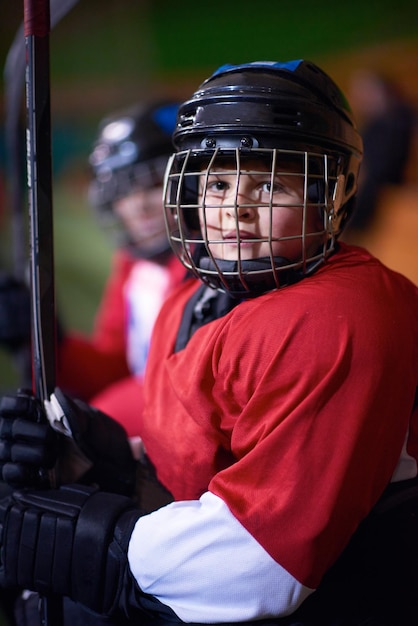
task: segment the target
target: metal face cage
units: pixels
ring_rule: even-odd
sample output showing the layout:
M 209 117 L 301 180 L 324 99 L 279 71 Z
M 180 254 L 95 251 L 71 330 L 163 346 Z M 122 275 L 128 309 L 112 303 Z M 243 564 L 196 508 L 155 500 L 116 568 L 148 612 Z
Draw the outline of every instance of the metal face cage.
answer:
M 342 155 L 329 155 L 316 152 L 263 148 L 240 149 L 223 149 L 219 147 L 212 150 L 200 149 L 181 151 L 173 155 L 167 167 L 164 188 L 164 205 L 168 237 L 174 253 L 190 272 L 211 287 L 227 292 L 236 297 L 252 297 L 290 284 L 311 273 L 324 262 L 334 249 L 339 217 L 334 205 L 338 186 L 344 186 Z M 298 200 L 283 200 L 283 194 L 278 197 L 275 191 L 284 176 L 288 182 L 292 177 L 299 190 Z M 294 220 L 292 232 L 281 233 L 277 223 L 282 217 L 279 213 L 291 209 L 299 218 Z M 249 179 L 254 188 L 261 184 L 265 191 L 262 198 L 244 197 L 239 189 Z M 228 238 L 211 226 L 226 210 L 231 217 Z M 212 187 L 228 188 L 228 193 L 212 193 Z M 264 229 L 257 227 L 263 213 Z M 229 255 L 221 253 L 227 243 Z

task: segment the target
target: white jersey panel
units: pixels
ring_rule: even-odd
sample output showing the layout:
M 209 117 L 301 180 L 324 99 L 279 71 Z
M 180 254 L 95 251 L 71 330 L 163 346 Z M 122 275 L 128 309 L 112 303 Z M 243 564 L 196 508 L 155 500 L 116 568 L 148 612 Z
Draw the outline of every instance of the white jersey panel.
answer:
M 269 555 L 233 516 L 224 502 L 218 497 L 208 492 L 198 500 L 175 502 L 139 519 L 135 527 L 129 544 L 128 557 L 132 572 L 143 592 L 154 596 L 174 611 L 182 621 L 206 623 L 246 621 L 264 617 L 283 616 L 294 611 L 313 590 L 303 586 L 275 561 Z
M 171 282 L 170 270 L 166 267 L 146 260 L 140 260 L 133 268 L 125 287 L 125 294 L 128 315 L 127 340 L 127 357 L 129 366 L 132 373 L 137 376 L 143 376 L 148 355 L 150 340 L 155 321 L 168 292 Z

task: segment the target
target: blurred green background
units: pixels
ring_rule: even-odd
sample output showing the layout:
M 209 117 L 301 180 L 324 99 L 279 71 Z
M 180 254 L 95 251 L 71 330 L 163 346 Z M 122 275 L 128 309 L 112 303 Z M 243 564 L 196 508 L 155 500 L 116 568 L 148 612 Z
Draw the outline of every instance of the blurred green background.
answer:
M 346 92 L 349 87 L 350 74 L 357 68 L 366 67 L 379 70 L 400 81 L 407 96 L 418 104 L 418 4 L 407 0 L 352 0 L 343 4 L 326 0 L 267 0 L 261 3 L 250 0 L 213 0 L 209 3 L 166 0 L 80 0 L 52 31 L 50 38 L 51 64 L 51 93 L 53 140 L 55 257 L 55 278 L 58 310 L 64 327 L 89 332 L 109 268 L 112 247 L 111 240 L 100 228 L 87 202 L 86 193 L 89 177 L 87 158 L 100 119 L 108 113 L 139 100 L 165 95 L 184 100 L 218 65 L 255 60 L 286 60 L 294 58 L 308 58 L 322 65 Z M 2 79 L 0 92 L 0 269 L 13 269 L 13 253 L 11 249 L 10 174 L 4 134 L 6 84 Z M 16 0 L 0 0 L 0 61 L 3 68 L 9 50 L 23 17 L 23 2 Z M 19 381 L 19 368 L 6 352 L 0 350 L 0 391 L 15 387 Z

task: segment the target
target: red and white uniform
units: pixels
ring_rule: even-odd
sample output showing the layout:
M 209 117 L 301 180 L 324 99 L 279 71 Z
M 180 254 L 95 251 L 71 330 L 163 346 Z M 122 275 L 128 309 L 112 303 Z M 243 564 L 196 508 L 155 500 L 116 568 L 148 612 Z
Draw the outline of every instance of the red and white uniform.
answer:
M 410 281 L 388 269 L 362 249 L 344 245 L 317 273 L 293 285 L 241 303 L 225 316 L 200 328 L 181 352 L 172 352 L 185 304 L 201 283 L 189 279 L 166 302 L 156 324 L 146 375 L 146 403 L 141 434 L 148 454 L 163 484 L 174 494 L 175 502 L 139 519 L 132 535 L 128 553 L 131 569 L 141 589 L 167 604 L 186 622 L 240 621 L 291 614 L 318 585 L 390 481 L 417 476 L 418 448 L 418 415 L 412 413 L 418 373 L 417 289 Z
M 59 346 L 57 379 L 59 386 L 77 397 L 84 399 L 122 423 L 130 437 L 137 435 L 140 424 L 143 401 L 143 377 L 153 325 L 163 302 L 174 287 L 183 279 L 185 272 L 184 268 L 175 257 L 171 257 L 166 265 L 143 259 L 136 258 L 123 249 L 116 252 L 113 259 L 111 275 L 107 283 L 95 322 L 93 333 L 90 338 L 75 332 L 67 334 Z

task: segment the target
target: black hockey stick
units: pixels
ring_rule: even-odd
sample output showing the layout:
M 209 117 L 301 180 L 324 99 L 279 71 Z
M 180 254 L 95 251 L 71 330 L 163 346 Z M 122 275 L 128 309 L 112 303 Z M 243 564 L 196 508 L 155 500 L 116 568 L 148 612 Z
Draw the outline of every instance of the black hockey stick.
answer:
M 50 24 L 50 11 L 49 0 L 24 0 L 24 30 L 26 54 L 26 100 L 27 122 L 27 168 L 29 203 L 30 239 L 30 265 L 33 383 L 35 395 L 42 401 L 48 400 L 55 387 L 55 304 L 54 281 L 53 228 L 52 197 L 52 160 L 51 137 L 49 40 Z M 62 598 L 54 596 L 41 597 L 41 619 L 44 626 L 58 626 L 63 623 Z
M 8 204 L 11 210 L 11 230 L 14 276 L 22 282 L 26 282 L 27 268 L 27 214 L 25 198 L 26 188 L 24 177 L 25 167 L 24 130 L 25 122 L 23 118 L 24 109 L 23 105 L 24 101 L 25 72 L 27 63 L 26 50 L 26 42 L 24 34 L 24 22 L 17 31 L 8 53 L 4 68 L 5 102 L 5 142 L 7 157 L 9 183 L 8 188 Z M 53 28 L 70 10 L 79 0 L 50 0 L 50 27 Z M 27 347 L 23 347 L 17 356 L 20 373 L 21 385 L 26 388 L 31 384 L 30 364 L 31 356 Z
M 30 236 L 30 274 L 32 299 L 33 385 L 36 396 L 42 400 L 47 400 L 55 387 L 55 314 L 53 237 L 52 188 L 51 122 L 50 113 L 49 40 L 50 21 L 49 0 L 24 0 L 24 29 L 26 49 L 26 100 L 27 122 L 27 167 L 29 202 Z

